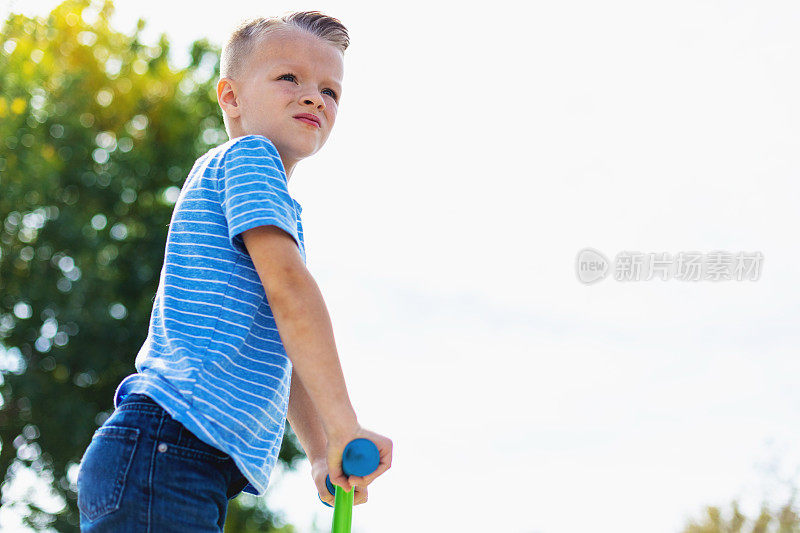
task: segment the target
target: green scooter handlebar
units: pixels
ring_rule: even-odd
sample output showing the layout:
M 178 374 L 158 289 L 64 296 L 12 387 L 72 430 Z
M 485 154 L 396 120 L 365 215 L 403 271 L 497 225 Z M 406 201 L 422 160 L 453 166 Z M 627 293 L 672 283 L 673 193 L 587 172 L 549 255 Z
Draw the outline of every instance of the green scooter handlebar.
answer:
M 342 458 L 342 469 L 346 476 L 367 476 L 376 470 L 380 461 L 379 452 L 376 445 L 370 440 L 363 438 L 358 438 L 350 442 L 345 448 Z M 333 485 L 330 480 L 330 476 L 326 476 L 326 485 L 329 491 L 334 497 L 334 506 L 332 533 L 350 533 L 351 529 L 354 489 L 347 491 L 337 485 Z M 331 506 L 323 501 L 324 506 Z

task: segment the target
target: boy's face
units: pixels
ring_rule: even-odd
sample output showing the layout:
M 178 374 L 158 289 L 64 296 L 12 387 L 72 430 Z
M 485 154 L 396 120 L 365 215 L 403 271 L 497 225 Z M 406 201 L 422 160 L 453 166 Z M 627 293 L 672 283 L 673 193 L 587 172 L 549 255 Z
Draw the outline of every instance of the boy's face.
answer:
M 337 49 L 320 38 L 292 28 L 280 30 L 270 34 L 257 43 L 247 60 L 238 79 L 223 78 L 218 82 L 217 93 L 220 106 L 227 115 L 231 137 L 253 134 L 263 135 L 271 140 L 279 152 L 288 176 L 297 162 L 317 152 L 325 143 L 335 122 L 338 104 L 341 97 L 343 72 L 343 54 Z M 315 125 L 294 117 L 302 112 L 317 116 L 320 125 Z

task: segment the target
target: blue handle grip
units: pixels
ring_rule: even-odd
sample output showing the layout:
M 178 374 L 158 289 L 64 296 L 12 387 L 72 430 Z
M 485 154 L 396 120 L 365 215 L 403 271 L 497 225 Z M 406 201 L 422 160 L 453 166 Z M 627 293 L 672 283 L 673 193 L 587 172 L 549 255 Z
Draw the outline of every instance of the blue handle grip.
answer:
M 370 474 L 376 470 L 380 462 L 379 452 L 377 446 L 370 440 L 363 438 L 353 439 L 345 448 L 342 457 L 342 468 L 345 475 L 362 477 Z M 326 478 L 326 486 L 331 495 L 335 495 L 335 487 L 330 480 L 329 474 Z M 333 507 L 324 501 L 320 498 L 323 504 L 329 507 Z

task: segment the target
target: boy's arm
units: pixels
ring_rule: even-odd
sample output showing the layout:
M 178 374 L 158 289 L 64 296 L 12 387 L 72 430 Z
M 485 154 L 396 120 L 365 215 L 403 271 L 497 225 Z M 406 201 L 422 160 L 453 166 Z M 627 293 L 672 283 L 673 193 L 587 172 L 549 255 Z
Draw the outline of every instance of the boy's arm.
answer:
M 355 412 L 350 401 L 335 344 L 330 318 L 319 288 L 306 268 L 293 237 L 275 225 L 261 225 L 242 232 L 242 238 L 264 287 L 284 347 L 303 386 L 315 408 L 328 441 L 339 442 L 360 429 Z
M 287 419 L 300 442 L 310 463 L 326 459 L 326 445 L 327 441 L 321 421 L 314 405 L 299 377 L 293 366 L 292 372 L 290 397 L 288 408 Z

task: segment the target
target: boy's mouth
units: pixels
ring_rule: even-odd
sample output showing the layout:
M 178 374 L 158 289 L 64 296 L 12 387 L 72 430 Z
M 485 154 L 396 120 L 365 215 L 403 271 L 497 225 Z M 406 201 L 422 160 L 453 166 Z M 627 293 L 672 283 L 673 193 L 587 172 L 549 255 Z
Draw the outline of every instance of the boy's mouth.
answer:
M 294 118 L 300 121 L 314 126 L 319 128 L 321 125 L 319 118 L 314 115 L 306 113 L 300 113 L 302 114 L 295 115 Z

